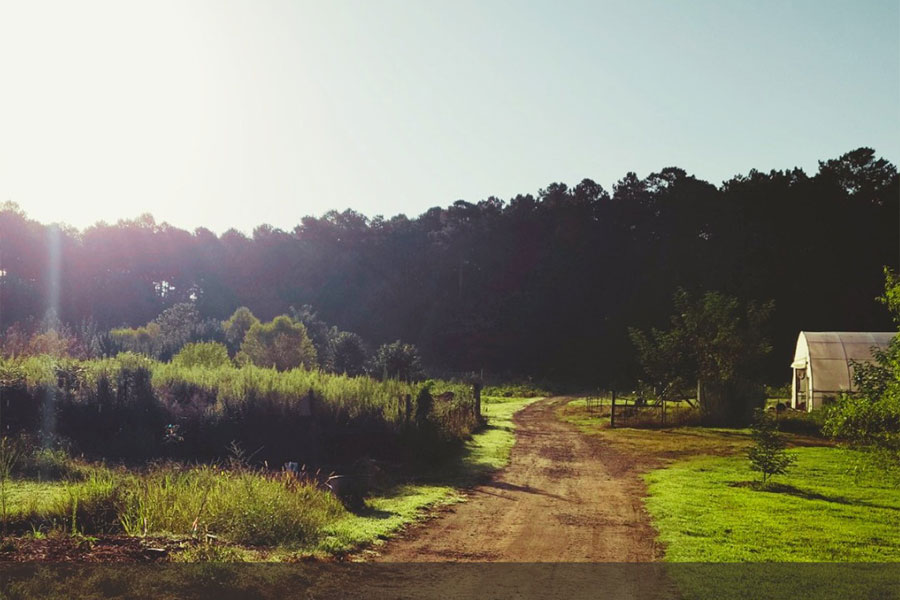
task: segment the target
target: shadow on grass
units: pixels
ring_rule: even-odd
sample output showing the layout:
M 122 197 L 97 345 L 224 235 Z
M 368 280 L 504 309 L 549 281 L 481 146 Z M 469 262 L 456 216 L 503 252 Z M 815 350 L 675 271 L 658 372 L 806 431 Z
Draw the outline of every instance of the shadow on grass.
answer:
M 776 493 L 788 495 L 808 500 L 816 500 L 850 506 L 857 506 L 896 511 L 900 512 L 900 508 L 892 506 L 881 505 L 860 500 L 855 500 L 841 496 L 832 496 L 819 493 L 814 491 L 801 489 L 791 485 L 779 483 L 769 483 L 764 485 L 757 481 L 744 481 L 730 484 L 731 487 L 744 487 L 763 492 Z
M 395 516 L 396 513 L 389 511 L 372 508 L 369 504 L 364 506 L 353 511 L 353 514 L 360 517 L 381 520 L 385 520 Z

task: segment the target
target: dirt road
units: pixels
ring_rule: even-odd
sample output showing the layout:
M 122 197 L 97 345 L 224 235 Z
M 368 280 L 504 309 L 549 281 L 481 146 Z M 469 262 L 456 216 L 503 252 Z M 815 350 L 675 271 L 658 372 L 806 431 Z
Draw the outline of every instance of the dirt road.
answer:
M 583 435 L 572 426 L 557 419 L 554 411 L 565 399 L 557 398 L 536 402 L 516 414 L 516 443 L 512 451 L 510 464 L 490 481 L 470 491 L 468 502 L 450 506 L 439 516 L 412 528 L 378 550 L 377 562 L 642 562 L 658 560 L 660 553 L 654 542 L 655 535 L 641 502 L 643 487 L 633 459 L 604 445 L 600 440 Z

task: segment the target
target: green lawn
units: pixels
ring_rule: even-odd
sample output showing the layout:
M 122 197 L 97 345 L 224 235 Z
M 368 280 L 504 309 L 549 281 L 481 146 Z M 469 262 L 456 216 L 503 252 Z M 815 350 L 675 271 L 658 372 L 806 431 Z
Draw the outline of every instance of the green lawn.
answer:
M 830 447 L 804 447 L 791 450 L 799 460 L 787 475 L 777 477 L 769 489 L 758 489 L 747 484 L 758 479 L 758 474 L 750 471 L 747 458 L 740 455 L 728 457 L 702 457 L 676 463 L 645 475 L 650 490 L 646 505 L 666 547 L 665 560 L 679 562 L 789 561 L 805 562 L 840 561 L 900 561 L 900 493 L 895 485 L 868 474 L 857 476 L 851 471 L 858 463 L 854 451 Z

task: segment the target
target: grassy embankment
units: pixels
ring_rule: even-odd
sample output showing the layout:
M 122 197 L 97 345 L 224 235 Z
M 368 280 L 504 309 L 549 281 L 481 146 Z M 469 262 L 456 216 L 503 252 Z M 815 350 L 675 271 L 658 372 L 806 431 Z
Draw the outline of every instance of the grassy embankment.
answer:
M 489 425 L 472 436 L 461 455 L 443 464 L 438 470 L 392 488 L 386 494 L 366 499 L 363 509 L 350 513 L 330 494 L 280 476 L 266 476 L 250 470 L 231 471 L 202 466 L 189 468 L 166 465 L 137 472 L 84 464 L 73 467 L 78 476 L 65 481 L 10 480 L 6 484 L 6 522 L 15 524 L 35 523 L 33 535 L 42 536 L 47 531 L 103 533 L 121 531 L 129 535 L 161 535 L 182 536 L 207 533 L 218 535 L 226 545 L 215 548 L 190 547 L 175 560 L 282 560 L 307 555 L 323 556 L 345 552 L 381 540 L 406 524 L 422 517 L 428 507 L 460 500 L 459 488 L 475 484 L 479 478 L 506 464 L 514 441 L 512 415 L 536 398 L 486 398 L 482 409 Z
M 599 435 L 615 448 L 634 454 L 647 468 L 645 479 L 648 485 L 647 509 L 665 547 L 665 560 L 676 562 L 803 561 L 900 561 L 900 495 L 896 484 L 865 468 L 865 462 L 856 451 L 827 445 L 826 440 L 786 433 L 798 463 L 785 475 L 776 477 L 773 484 L 765 488 L 754 484 L 760 476 L 750 470 L 745 451 L 751 444 L 749 430 L 690 427 L 658 430 L 625 428 L 609 429 L 607 419 L 588 415 L 581 400 L 562 408 L 559 415 L 591 435 Z

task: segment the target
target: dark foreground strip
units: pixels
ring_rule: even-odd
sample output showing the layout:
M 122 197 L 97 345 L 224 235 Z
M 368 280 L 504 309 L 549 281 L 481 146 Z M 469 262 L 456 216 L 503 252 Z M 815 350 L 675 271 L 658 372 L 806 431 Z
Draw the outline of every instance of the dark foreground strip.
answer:
M 294 564 L 139 564 L 107 565 L 72 563 L 25 563 L 0 565 L 0 599 L 40 598 L 45 600 L 101 598 L 167 600 L 172 599 L 303 598 L 397 599 L 428 598 L 447 600 L 467 598 L 666 599 L 836 599 L 861 598 L 872 600 L 900 598 L 900 563 L 888 564 L 859 563 L 801 564 L 774 563 L 760 564 L 583 564 L 561 563 L 519 564 L 490 563 L 480 564 L 379 564 L 314 562 Z

